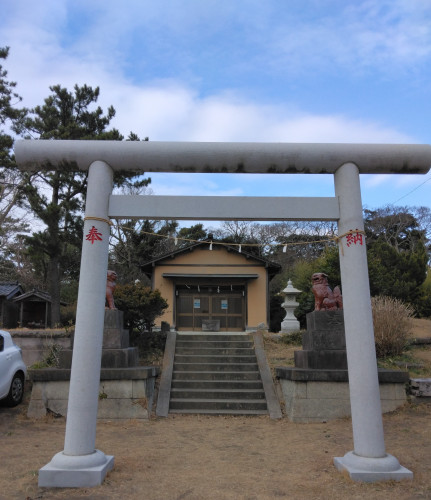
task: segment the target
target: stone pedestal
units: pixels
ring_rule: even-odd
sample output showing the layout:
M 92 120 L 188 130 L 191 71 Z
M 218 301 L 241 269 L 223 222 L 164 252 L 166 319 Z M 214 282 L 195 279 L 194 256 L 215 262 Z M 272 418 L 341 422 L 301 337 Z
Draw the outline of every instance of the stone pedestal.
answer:
M 129 332 L 123 328 L 123 311 L 105 309 L 105 316 L 97 419 L 147 419 L 151 411 L 156 377 L 158 373 L 158 367 L 143 367 L 138 365 L 138 349 L 134 347 L 129 347 Z M 33 387 L 28 412 L 29 418 L 40 418 L 49 413 L 59 416 L 67 416 L 70 372 L 73 350 L 65 349 L 60 352 L 59 359 L 59 367 L 29 371 L 29 376 L 33 383 Z
M 276 375 L 280 382 L 288 416 L 291 421 L 300 423 L 319 422 L 345 417 L 351 415 L 351 409 L 343 315 L 343 310 L 336 311 L 315 311 L 307 315 L 307 330 L 303 335 L 303 350 L 294 352 L 295 367 L 276 367 Z M 402 371 L 378 370 L 380 397 L 383 412 L 392 411 L 406 403 L 406 391 L 405 387 L 409 379 L 409 374 Z
M 120 349 L 129 347 L 129 334 L 128 330 L 123 328 L 124 321 L 123 316 L 123 311 L 106 309 L 105 310 L 103 341 L 102 349 Z
M 123 312 L 118 310 L 113 310 L 105 309 L 105 314 L 101 364 L 101 368 L 129 368 L 138 366 L 138 349 L 135 347 L 129 347 L 129 331 L 123 328 Z M 73 349 L 66 349 L 59 352 L 59 368 L 66 369 L 71 369 Z
M 299 368 L 310 369 L 335 369 L 347 370 L 347 358 L 344 325 L 343 310 L 337 310 L 335 311 L 314 311 L 306 315 L 307 325 L 307 330 L 303 335 L 302 344 L 303 350 L 294 352 L 295 367 Z

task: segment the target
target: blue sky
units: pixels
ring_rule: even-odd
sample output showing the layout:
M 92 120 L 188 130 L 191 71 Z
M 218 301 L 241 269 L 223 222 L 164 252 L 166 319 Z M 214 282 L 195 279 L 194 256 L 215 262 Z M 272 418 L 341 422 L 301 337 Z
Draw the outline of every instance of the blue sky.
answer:
M 4 65 L 28 108 L 41 103 L 49 94 L 49 86 L 59 83 L 72 90 L 74 83 L 101 86 L 101 107 L 115 106 L 117 114 L 112 124 L 126 135 L 131 131 L 151 140 L 184 141 L 328 142 L 431 143 L 431 2 L 427 0 L 301 0 L 157 0 L 105 1 L 93 0 L 2 0 L 0 23 L 0 46 L 10 45 L 10 56 Z M 328 175 L 313 176 L 291 175 L 151 174 L 153 194 L 287 196 L 333 196 L 333 178 Z M 431 172 L 424 176 L 361 176 L 363 204 L 372 209 L 391 203 L 431 207 Z

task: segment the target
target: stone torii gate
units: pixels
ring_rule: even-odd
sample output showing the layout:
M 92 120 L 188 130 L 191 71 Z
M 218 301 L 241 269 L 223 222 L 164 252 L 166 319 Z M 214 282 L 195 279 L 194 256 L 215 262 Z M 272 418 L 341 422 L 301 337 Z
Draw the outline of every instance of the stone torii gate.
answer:
M 81 487 L 101 484 L 107 472 L 113 467 L 114 457 L 95 449 L 96 427 L 103 329 L 106 273 L 107 269 L 110 218 L 132 218 L 198 220 L 330 220 L 338 222 L 341 275 L 342 282 L 354 450 L 334 459 L 337 468 L 348 472 L 353 479 L 364 481 L 411 478 L 413 473 L 401 466 L 396 458 L 386 453 L 385 449 L 370 297 L 359 174 L 364 173 L 426 174 L 431 166 L 431 145 L 244 143 L 125 142 L 109 141 L 16 141 L 15 154 L 19 167 L 26 170 L 59 169 L 66 162 L 74 164 L 77 170 L 89 170 L 77 312 L 64 450 L 58 453 L 39 471 L 39 485 L 50 487 Z M 130 170 L 138 172 L 273 173 L 317 173 L 334 174 L 335 196 L 322 198 L 117 196 L 111 194 L 114 170 Z

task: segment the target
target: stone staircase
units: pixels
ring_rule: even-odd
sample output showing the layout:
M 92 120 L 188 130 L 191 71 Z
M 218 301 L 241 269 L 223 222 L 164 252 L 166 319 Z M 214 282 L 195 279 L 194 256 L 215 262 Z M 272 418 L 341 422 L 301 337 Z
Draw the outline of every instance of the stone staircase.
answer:
M 165 407 L 170 413 L 193 414 L 269 415 L 266 393 L 257 356 L 253 339 L 250 335 L 220 334 L 181 334 L 176 336 L 175 348 L 171 347 L 172 363 L 166 363 L 163 369 L 166 375 L 171 364 L 170 382 L 164 381 L 165 385 L 169 384 L 169 403 L 165 402 Z M 159 391 L 159 399 L 168 397 L 162 386 L 163 379 L 161 383 L 162 395 Z M 162 416 L 163 410 L 159 409 L 159 401 L 157 414 Z

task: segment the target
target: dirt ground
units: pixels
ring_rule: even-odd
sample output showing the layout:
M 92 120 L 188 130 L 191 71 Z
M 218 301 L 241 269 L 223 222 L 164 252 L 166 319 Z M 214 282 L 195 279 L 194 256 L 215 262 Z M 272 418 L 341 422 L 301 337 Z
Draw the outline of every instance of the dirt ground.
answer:
M 94 500 L 116 499 L 181 500 L 216 500 L 317 499 L 431 499 L 431 403 L 407 404 L 401 409 L 383 416 L 387 452 L 397 457 L 402 465 L 414 472 L 414 480 L 369 484 L 355 483 L 346 475 L 337 471 L 333 465 L 333 457 L 340 456 L 353 449 L 351 420 L 347 418 L 318 424 L 295 424 L 285 419 L 274 421 L 266 417 L 241 417 L 171 416 L 165 419 L 154 417 L 148 421 L 98 422 L 96 447 L 107 454 L 115 456 L 115 465 L 101 486 L 93 488 L 63 489 L 39 488 L 37 484 L 38 470 L 52 459 L 54 454 L 63 449 L 65 426 L 65 420 L 48 417 L 42 420 L 31 420 L 26 417 L 28 394 L 24 404 L 12 409 L 0 406 L 0 500 L 66 499 L 70 500 L 88 498 Z M 422 336 L 431 336 L 431 322 L 424 322 Z
M 384 416 L 386 451 L 396 456 L 402 465 L 414 472 L 414 479 L 409 481 L 368 484 L 355 483 L 334 468 L 332 460 L 334 456 L 342 456 L 353 448 L 351 422 L 349 418 L 318 424 L 294 424 L 287 420 L 273 421 L 266 417 L 226 417 L 178 416 L 141 422 L 131 421 L 98 423 L 96 448 L 115 456 L 115 465 L 101 486 L 93 488 L 65 489 L 37 488 L 37 470 L 50 461 L 54 454 L 63 449 L 65 424 L 64 419 L 32 421 L 22 415 L 23 407 L 12 409 L 0 408 L 1 437 L 0 496 L 1 500 L 22 499 L 75 499 L 90 498 L 94 500 L 117 499 L 197 500 L 226 499 L 346 499 L 431 499 L 430 453 L 431 431 L 431 403 L 415 406 L 408 405 L 401 410 Z

